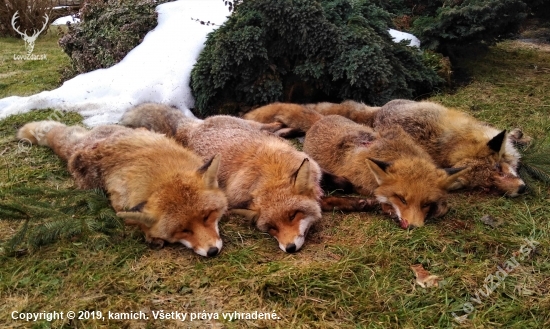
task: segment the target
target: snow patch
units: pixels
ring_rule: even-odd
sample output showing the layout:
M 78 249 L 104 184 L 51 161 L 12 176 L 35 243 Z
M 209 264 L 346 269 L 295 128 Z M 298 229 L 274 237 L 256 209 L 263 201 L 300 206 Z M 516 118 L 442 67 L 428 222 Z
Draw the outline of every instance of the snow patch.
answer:
M 191 70 L 204 46 L 207 34 L 217 28 L 211 25 L 202 25 L 197 20 L 215 22 L 217 27 L 226 21 L 229 11 L 220 0 L 180 0 L 160 5 L 156 9 L 159 15 L 157 27 L 146 35 L 143 42 L 134 49 L 119 63 L 107 69 L 101 69 L 77 76 L 67 81 L 60 87 L 51 91 L 45 91 L 29 97 L 11 96 L 0 100 L 0 119 L 15 114 L 27 112 L 34 109 L 53 108 L 65 111 L 77 111 L 85 118 L 84 123 L 89 126 L 118 123 L 125 110 L 145 102 L 163 103 L 181 109 L 187 116 L 195 117 L 189 109 L 195 106 L 189 85 Z M 420 47 L 420 41 L 414 35 L 390 29 L 394 41 L 411 40 L 410 46 Z M 56 20 L 53 24 L 64 24 L 68 21 L 75 22 L 71 15 Z
M 180 0 L 160 5 L 155 9 L 159 14 L 157 27 L 148 33 L 141 44 L 134 49 L 119 63 L 107 69 L 101 69 L 77 76 L 67 81 L 60 88 L 50 91 L 45 91 L 29 97 L 11 96 L 0 100 L 0 119 L 15 114 L 27 112 L 34 109 L 53 108 L 61 110 L 78 112 L 85 118 L 84 123 L 89 126 L 117 123 L 126 110 L 136 105 L 146 102 L 162 103 L 179 108 L 187 115 L 194 117 L 189 108 L 193 107 L 194 102 L 189 85 L 191 70 L 204 46 L 207 34 L 216 28 L 212 26 L 202 25 L 191 18 L 214 22 L 219 26 L 226 20 L 229 13 L 223 2 L 218 0 Z
M 392 37 L 394 42 L 397 43 L 401 42 L 403 40 L 410 40 L 409 46 L 413 47 L 417 47 L 420 48 L 420 41 L 417 37 L 412 34 L 400 31 L 393 29 L 389 29 L 388 31 Z
M 52 22 L 51 25 L 66 25 L 67 23 L 71 23 L 71 24 L 80 22 L 80 19 L 75 17 L 74 15 L 71 15 L 67 16 L 61 17 Z

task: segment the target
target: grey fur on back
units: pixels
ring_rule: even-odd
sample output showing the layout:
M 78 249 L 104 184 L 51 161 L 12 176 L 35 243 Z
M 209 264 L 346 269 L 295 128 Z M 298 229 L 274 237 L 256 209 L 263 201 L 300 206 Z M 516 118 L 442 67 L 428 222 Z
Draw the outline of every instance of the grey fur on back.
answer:
M 175 136 L 178 129 L 179 124 L 187 118 L 182 111 L 163 104 L 151 103 L 143 103 L 127 111 L 121 119 L 120 124 L 128 127 L 135 128 L 143 127 L 154 132 L 163 133 L 171 137 Z

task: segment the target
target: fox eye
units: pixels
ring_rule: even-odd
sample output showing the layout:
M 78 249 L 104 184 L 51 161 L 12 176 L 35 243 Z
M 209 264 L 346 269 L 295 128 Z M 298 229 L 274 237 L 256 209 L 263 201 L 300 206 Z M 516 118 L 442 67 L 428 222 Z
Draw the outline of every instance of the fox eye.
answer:
M 188 234 L 193 234 L 193 231 L 189 229 L 185 229 L 181 232 Z
M 403 196 L 397 195 L 395 196 L 401 201 L 403 205 L 407 205 L 407 202 Z
M 290 222 L 291 222 L 295 219 L 299 212 L 300 211 L 296 211 L 290 215 L 289 218 Z
M 277 227 L 273 225 L 269 225 L 267 228 L 267 231 L 270 233 L 277 233 L 278 231 Z
M 206 223 L 208 219 L 209 219 L 213 212 L 211 212 L 203 218 L 203 222 L 205 222 Z

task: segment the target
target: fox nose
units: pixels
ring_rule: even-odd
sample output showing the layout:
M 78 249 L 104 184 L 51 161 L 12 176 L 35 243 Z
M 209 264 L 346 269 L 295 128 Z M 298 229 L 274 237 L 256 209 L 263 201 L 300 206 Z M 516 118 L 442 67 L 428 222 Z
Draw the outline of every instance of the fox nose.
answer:
M 210 257 L 216 256 L 219 252 L 219 249 L 216 247 L 210 247 L 207 252 L 207 256 Z
M 407 220 L 403 218 L 400 218 L 399 223 L 399 224 L 402 229 L 408 229 L 410 226 Z
M 292 253 L 296 252 L 296 245 L 293 243 L 291 243 L 287 245 L 285 250 L 286 250 L 287 253 Z
M 519 186 L 518 191 L 519 194 L 522 194 L 526 192 L 526 186 L 527 185 L 523 184 Z

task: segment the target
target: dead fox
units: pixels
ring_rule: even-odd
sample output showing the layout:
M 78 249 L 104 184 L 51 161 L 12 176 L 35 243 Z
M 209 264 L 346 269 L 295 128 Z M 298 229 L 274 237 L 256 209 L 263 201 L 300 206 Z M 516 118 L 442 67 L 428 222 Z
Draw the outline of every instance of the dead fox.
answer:
M 426 217 L 440 217 L 448 211 L 446 200 L 446 190 L 453 186 L 462 174 L 462 169 L 452 169 L 446 170 L 437 168 L 428 154 L 413 141 L 401 128 L 397 127 L 376 132 L 372 128 L 361 125 L 341 116 L 330 115 L 316 122 L 307 132 L 304 143 L 304 151 L 317 161 L 322 168 L 336 175 L 347 178 L 361 195 L 374 195 L 382 205 L 382 210 L 391 215 L 396 215 L 402 228 L 423 226 Z
M 372 107 L 356 101 L 348 100 L 339 104 L 337 103 L 333 103 L 325 102 L 313 104 L 307 104 L 306 108 L 312 109 L 325 116 L 330 115 L 339 115 L 347 118 L 355 122 L 361 123 L 372 127 L 375 116 L 380 107 Z
M 76 126 L 69 126 L 53 121 L 40 121 L 26 124 L 17 132 L 17 139 L 27 139 L 34 144 L 49 146 L 59 157 L 68 162 L 68 169 L 74 178 L 77 186 L 82 189 L 101 188 L 107 191 L 112 205 L 118 216 L 124 218 L 126 223 L 139 226 L 143 231 L 148 242 L 162 246 L 165 241 L 172 243 L 179 242 L 203 256 L 215 256 L 220 252 L 222 245 L 218 228 L 218 222 L 227 209 L 227 199 L 218 186 L 218 170 L 221 156 L 214 154 L 205 164 L 199 156 L 165 136 L 142 129 L 137 130 L 115 125 L 97 127 L 91 130 Z
M 372 126 L 375 114 L 379 107 L 370 107 L 362 103 L 351 101 L 343 101 L 341 104 L 324 102 L 320 103 L 303 105 L 290 103 L 274 103 L 263 106 L 245 114 L 242 118 L 266 124 L 280 123 L 281 128 L 274 131 L 276 135 L 287 138 L 290 137 L 300 136 L 306 133 L 313 124 L 322 118 L 327 115 L 340 115 L 348 118 L 354 121 L 363 123 Z
M 314 123 L 323 117 L 323 115 L 316 111 L 308 108 L 302 105 L 290 103 L 278 103 L 278 102 L 263 106 L 245 114 L 243 118 L 247 120 L 250 120 L 266 124 L 275 123 L 280 123 L 281 129 L 277 130 L 275 134 L 282 137 L 291 137 L 303 135 Z
M 209 158 L 216 154 L 221 154 L 222 158 L 219 171 L 219 186 L 226 192 L 230 209 L 235 213 L 241 214 L 254 221 L 258 229 L 275 237 L 283 251 L 292 253 L 300 249 L 310 226 L 321 218 L 321 210 L 319 202 L 322 192 L 319 185 L 321 174 L 319 166 L 304 153 L 298 151 L 284 140 L 260 129 L 258 123 L 229 116 L 214 116 L 201 120 L 181 117 L 177 125 L 177 130 L 174 136 L 177 141 L 190 148 L 204 158 Z M 135 126 L 148 126 L 157 131 L 161 131 L 170 125 L 163 122 L 168 116 L 166 112 L 172 110 L 166 107 L 152 107 L 142 106 L 130 110 L 121 118 L 124 124 Z
M 506 130 L 500 131 L 482 122 L 463 112 L 446 108 L 438 104 L 430 102 L 417 102 L 406 100 L 394 100 L 387 103 L 377 112 L 373 126 L 376 130 L 398 125 L 411 135 L 414 140 L 425 149 L 439 166 L 446 167 L 467 167 L 471 169 L 459 178 L 453 188 L 469 187 L 495 188 L 509 196 L 514 197 L 526 191 L 525 183 L 518 177 L 517 169 L 520 156 L 513 143 L 522 143 L 528 141 L 529 137 L 523 136 L 520 130 L 514 130 L 512 134 L 507 135 Z

